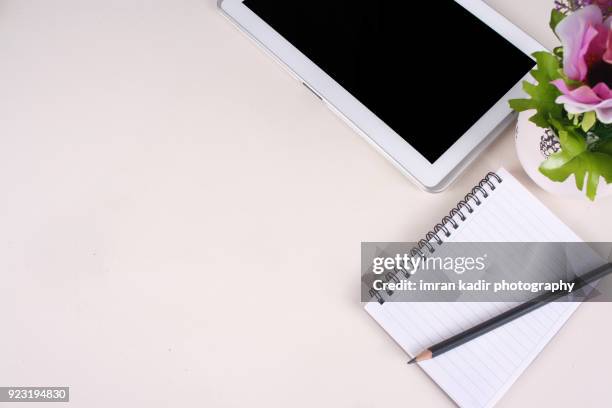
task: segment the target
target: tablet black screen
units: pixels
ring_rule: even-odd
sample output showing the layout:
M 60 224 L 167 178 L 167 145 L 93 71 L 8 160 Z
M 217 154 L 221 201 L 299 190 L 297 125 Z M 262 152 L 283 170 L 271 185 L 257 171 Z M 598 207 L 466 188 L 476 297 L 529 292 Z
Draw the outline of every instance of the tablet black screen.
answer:
M 457 3 L 450 0 L 434 1 L 317 0 L 303 1 L 273 0 L 245 0 L 244 4 L 272 27 L 328 74 L 416 149 L 432 164 L 524 76 L 535 65 L 531 59 Z

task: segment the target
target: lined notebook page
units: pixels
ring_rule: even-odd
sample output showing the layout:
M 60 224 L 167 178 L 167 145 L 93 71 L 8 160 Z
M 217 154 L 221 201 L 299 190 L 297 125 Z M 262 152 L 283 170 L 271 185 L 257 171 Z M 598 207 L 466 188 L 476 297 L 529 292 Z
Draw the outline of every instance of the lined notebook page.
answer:
M 556 302 L 545 306 L 473 341 L 433 359 L 420 364 L 421 368 L 461 407 L 488 407 L 494 405 L 527 367 L 567 320 L 577 307 L 577 303 Z M 465 242 L 579 242 L 580 238 L 554 215 L 503 168 L 497 174 L 504 180 L 470 215 L 465 211 L 466 221 L 455 220 L 461 225 L 446 241 Z M 503 312 L 515 305 L 507 303 L 385 303 L 371 302 L 366 305 L 366 310 L 393 338 L 412 357 L 430 346 Z M 601 262 L 594 257 L 585 261 L 595 267 Z

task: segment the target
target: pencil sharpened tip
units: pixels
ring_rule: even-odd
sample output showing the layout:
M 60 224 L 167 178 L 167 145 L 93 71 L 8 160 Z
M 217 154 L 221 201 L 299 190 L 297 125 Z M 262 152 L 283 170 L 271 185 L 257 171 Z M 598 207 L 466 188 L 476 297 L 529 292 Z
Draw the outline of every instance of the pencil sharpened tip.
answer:
M 417 362 L 417 358 L 415 357 L 416 358 L 412 358 L 407 364 L 411 365 L 412 364 L 416 363 Z

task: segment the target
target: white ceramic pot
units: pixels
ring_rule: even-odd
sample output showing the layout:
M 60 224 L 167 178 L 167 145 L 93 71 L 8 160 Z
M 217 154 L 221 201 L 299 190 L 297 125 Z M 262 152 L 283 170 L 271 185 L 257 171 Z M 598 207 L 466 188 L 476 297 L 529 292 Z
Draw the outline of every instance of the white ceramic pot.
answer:
M 519 159 L 525 171 L 534 182 L 543 189 L 553 194 L 561 196 L 589 200 L 586 196 L 586 192 L 578 190 L 575 183 L 575 177 L 571 176 L 564 182 L 555 182 L 549 179 L 539 172 L 538 168 L 547 156 L 559 149 L 558 141 L 552 132 L 538 127 L 528 120 L 535 113 L 529 111 L 519 113 L 516 131 L 516 148 Z M 612 196 L 612 184 L 608 185 L 602 177 L 597 192 L 596 202 L 606 197 Z

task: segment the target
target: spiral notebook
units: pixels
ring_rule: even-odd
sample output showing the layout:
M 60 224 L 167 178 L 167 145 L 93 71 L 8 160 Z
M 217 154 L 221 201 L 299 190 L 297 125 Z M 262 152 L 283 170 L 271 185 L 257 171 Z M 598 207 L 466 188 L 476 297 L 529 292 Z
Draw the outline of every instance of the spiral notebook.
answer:
M 497 402 L 564 324 L 578 306 L 578 303 L 556 302 L 545 306 L 467 344 L 431 360 L 420 363 L 420 367 L 461 407 L 491 407 Z M 439 224 L 430 232 L 422 243 L 431 242 L 432 234 L 437 234 L 443 242 L 581 242 L 580 238 L 561 221 L 505 170 L 501 169 L 496 173 L 491 173 Z M 365 305 L 367 311 L 411 357 L 430 346 L 510 308 L 507 303 L 420 303 L 380 302 L 375 299 Z M 446 229 L 452 232 L 449 237 L 438 232 Z

